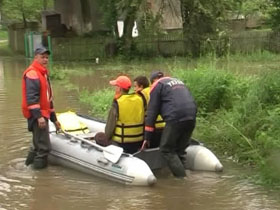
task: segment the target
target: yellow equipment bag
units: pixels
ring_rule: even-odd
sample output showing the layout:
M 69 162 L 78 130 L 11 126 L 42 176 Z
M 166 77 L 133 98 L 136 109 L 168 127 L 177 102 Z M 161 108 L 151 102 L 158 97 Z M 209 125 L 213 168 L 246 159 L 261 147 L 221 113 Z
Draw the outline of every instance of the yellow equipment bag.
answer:
M 85 134 L 90 132 L 90 131 L 86 125 L 82 122 L 81 122 L 76 114 L 76 113 L 69 111 L 68 112 L 60 113 L 57 114 L 57 118 L 61 125 L 61 129 L 66 132 L 68 132 L 72 134 Z

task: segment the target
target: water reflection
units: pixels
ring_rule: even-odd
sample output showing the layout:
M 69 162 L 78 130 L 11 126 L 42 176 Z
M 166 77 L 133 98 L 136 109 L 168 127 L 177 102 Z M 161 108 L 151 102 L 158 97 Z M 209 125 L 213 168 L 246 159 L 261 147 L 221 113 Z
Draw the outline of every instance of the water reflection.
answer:
M 0 183 L 0 210 L 8 209 L 35 210 L 64 210 L 100 209 L 117 210 L 152 209 L 156 210 L 169 209 L 216 210 L 256 210 L 267 209 L 272 210 L 280 209 L 279 192 L 269 190 L 251 184 L 238 176 L 245 173 L 244 169 L 240 168 L 225 160 L 222 160 L 226 170 L 222 173 L 188 172 L 188 177 L 184 180 L 175 179 L 167 169 L 155 172 L 159 182 L 153 187 L 133 187 L 125 186 L 103 179 L 91 176 L 72 170 L 58 166 L 51 166 L 45 170 L 35 171 L 24 165 L 25 156 L 30 143 L 31 136 L 26 127 L 26 121 L 22 116 L 20 109 L 21 99 L 20 91 L 21 87 L 21 74 L 27 65 L 26 61 L 5 61 L 0 63 Z M 60 83 L 53 81 L 56 111 L 60 112 L 70 110 L 81 112 L 87 112 L 78 102 L 76 93 L 61 87 Z M 105 72 L 97 71 L 91 74 L 87 75 L 87 79 L 81 79 L 73 78 L 79 85 L 88 87 L 107 86 L 108 76 L 104 76 Z M 101 83 L 92 82 L 97 80 Z

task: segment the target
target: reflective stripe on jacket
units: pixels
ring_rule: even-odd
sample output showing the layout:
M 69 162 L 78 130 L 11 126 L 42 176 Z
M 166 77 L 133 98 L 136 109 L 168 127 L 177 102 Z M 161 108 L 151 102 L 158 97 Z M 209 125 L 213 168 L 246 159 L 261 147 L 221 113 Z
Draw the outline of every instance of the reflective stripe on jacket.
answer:
M 50 84 L 48 80 L 48 73 L 47 69 L 37 62 L 35 61 L 24 71 L 22 81 L 22 112 L 25 118 L 29 118 L 32 116 L 30 110 L 35 109 L 39 109 L 42 116 L 43 116 L 49 119 L 50 117 L 50 113 L 54 111 L 52 107 L 52 96 Z M 36 82 L 39 81 L 39 86 L 36 88 L 31 89 L 33 90 L 27 90 L 27 86 L 26 83 L 28 79 L 31 83 L 33 79 L 35 83 Z
M 116 125 L 116 126 L 112 140 L 117 142 L 120 143 L 127 143 L 138 142 L 143 140 L 144 128 L 144 114 L 145 116 L 144 104 L 143 99 L 137 94 L 132 94 L 128 95 L 123 95 L 119 98 L 116 100 L 118 104 L 118 119 Z

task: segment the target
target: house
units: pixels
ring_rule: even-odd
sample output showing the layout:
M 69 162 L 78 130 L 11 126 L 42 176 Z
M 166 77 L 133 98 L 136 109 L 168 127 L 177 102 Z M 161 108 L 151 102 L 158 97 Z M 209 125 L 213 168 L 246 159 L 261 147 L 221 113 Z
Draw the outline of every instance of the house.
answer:
M 61 15 L 61 24 L 65 25 L 66 29 L 74 32 L 78 35 L 81 35 L 93 32 L 107 30 L 102 23 L 102 14 L 99 9 L 98 5 L 98 1 L 90 0 L 54 0 L 54 10 Z
M 81 35 L 92 33 L 99 31 L 109 31 L 102 23 L 102 13 L 99 7 L 97 0 L 54 0 L 54 10 L 61 15 L 61 24 L 64 24 L 68 30 L 73 30 L 76 34 Z M 167 1 L 159 0 L 148 0 L 147 5 L 154 15 L 161 13 L 162 17 L 160 24 L 161 28 L 165 30 L 182 28 L 182 22 L 180 8 L 180 0 L 171 0 Z

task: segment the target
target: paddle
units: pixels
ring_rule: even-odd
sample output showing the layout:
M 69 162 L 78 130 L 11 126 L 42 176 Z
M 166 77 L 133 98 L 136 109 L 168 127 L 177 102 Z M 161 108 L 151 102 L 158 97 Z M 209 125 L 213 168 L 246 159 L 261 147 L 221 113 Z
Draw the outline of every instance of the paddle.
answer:
M 62 130 L 60 131 L 65 134 L 65 136 L 69 138 L 70 137 L 75 138 L 90 145 L 99 149 L 103 151 L 103 154 L 105 158 L 114 163 L 116 163 L 119 159 L 121 156 L 123 152 L 123 148 L 114 145 L 110 145 L 105 147 L 99 145 L 95 143 L 80 137 L 69 133 Z

